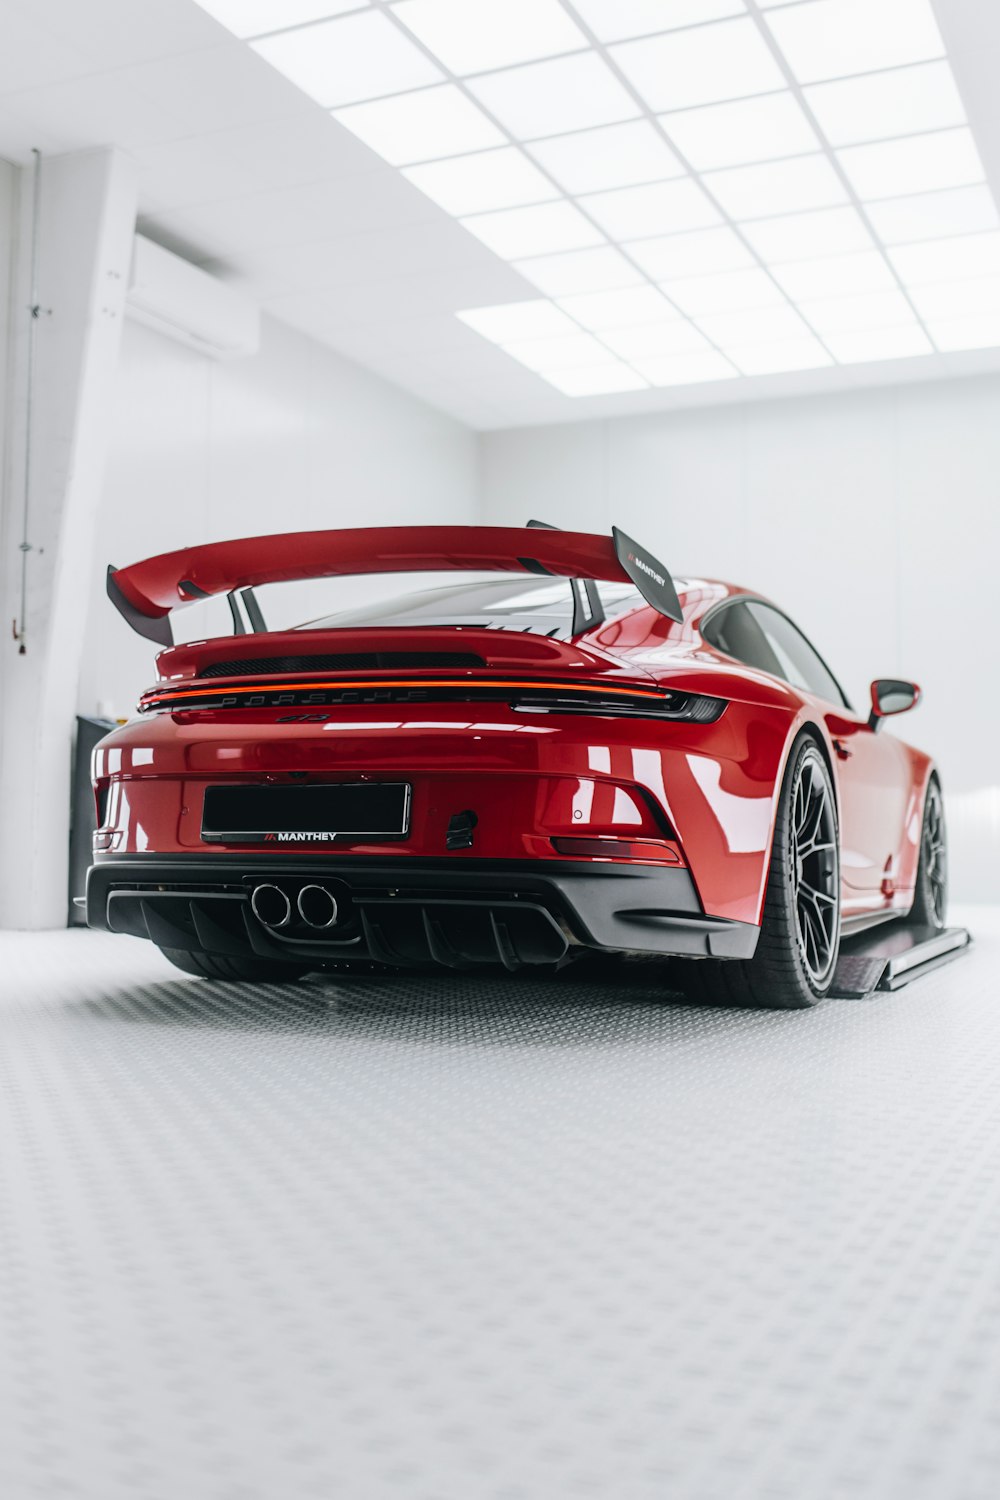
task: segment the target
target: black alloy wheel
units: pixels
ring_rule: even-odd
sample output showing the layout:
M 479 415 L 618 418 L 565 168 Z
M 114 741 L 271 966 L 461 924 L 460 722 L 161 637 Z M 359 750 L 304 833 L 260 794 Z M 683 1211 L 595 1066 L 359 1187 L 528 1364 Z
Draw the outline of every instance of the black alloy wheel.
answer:
M 788 1010 L 809 1008 L 830 992 L 839 956 L 841 911 L 839 815 L 832 774 L 818 741 L 806 732 L 792 746 L 778 801 L 761 930 L 754 958 L 743 961 L 706 960 L 678 961 L 674 968 L 676 982 L 690 1000 L 703 1004 Z
M 840 917 L 839 863 L 836 812 L 828 773 L 819 752 L 814 750 L 801 760 L 793 801 L 790 857 L 799 950 L 810 980 L 819 989 L 825 986 L 831 975 L 837 957 Z
M 943 796 L 937 778 L 930 780 L 925 800 L 919 860 L 914 900 L 908 920 L 913 924 L 941 929 L 946 925 L 948 896 L 947 840 Z

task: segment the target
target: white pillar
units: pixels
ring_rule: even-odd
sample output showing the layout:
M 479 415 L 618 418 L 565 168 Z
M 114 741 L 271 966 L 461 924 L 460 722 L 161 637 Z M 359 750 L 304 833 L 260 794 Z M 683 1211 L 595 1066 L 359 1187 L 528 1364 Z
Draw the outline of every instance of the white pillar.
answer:
M 16 254 L 8 329 L 11 350 L 5 449 L 0 500 L 0 927 L 39 928 L 66 926 L 70 760 L 82 639 L 88 598 L 100 584 L 93 559 L 94 532 L 113 410 L 111 396 L 120 340 L 136 209 L 135 169 L 129 158 L 109 148 L 43 160 L 41 168 L 37 245 L 37 303 L 29 431 L 27 435 L 31 216 L 31 171 L 23 171 L 15 243 Z M 19 616 L 25 448 L 30 452 L 29 516 L 24 654 L 11 634 L 11 621 Z

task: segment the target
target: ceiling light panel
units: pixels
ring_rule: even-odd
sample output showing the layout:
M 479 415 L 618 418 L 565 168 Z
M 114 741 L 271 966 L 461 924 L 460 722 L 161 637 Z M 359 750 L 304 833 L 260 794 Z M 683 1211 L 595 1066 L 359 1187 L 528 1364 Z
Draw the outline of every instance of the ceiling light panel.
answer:
M 642 285 L 637 287 L 585 294 L 561 299 L 560 307 L 585 328 L 598 332 L 614 328 L 669 319 L 675 315 L 674 310 L 660 291 L 648 285 Z
M 470 80 L 468 88 L 516 139 L 531 140 L 635 118 L 641 111 L 601 57 L 592 51 L 572 56 L 518 67 Z
M 765 20 L 800 84 L 886 69 L 942 57 L 945 50 L 929 0 L 814 0 L 770 11 Z
M 524 277 L 525 300 L 460 312 L 463 323 L 571 396 L 775 373 L 934 352 L 919 319 L 933 326 L 942 349 L 990 347 L 1000 341 L 1000 223 L 929 0 L 755 0 L 695 0 L 378 0 L 197 0 L 203 7 Z M 784 62 L 803 89 L 791 90 Z
M 466 218 L 459 221 L 472 233 L 503 259 L 513 260 L 583 247 L 603 242 L 603 235 L 574 207 L 564 201 L 513 209 Z
M 1000 233 L 992 232 L 903 246 L 887 252 L 901 279 L 910 286 L 935 282 L 1000 274 Z
M 844 297 L 835 297 L 812 301 L 802 300 L 798 305 L 802 314 L 821 337 L 831 334 L 888 327 L 915 322 L 913 307 L 898 289 Z
M 928 320 L 973 316 L 1000 311 L 1000 274 L 967 280 L 934 283 L 913 288 L 909 294 L 921 317 Z
M 580 199 L 581 206 L 605 229 L 612 239 L 626 241 L 703 227 L 718 222 L 721 217 L 699 185 L 690 178 L 660 183 L 586 196 Z
M 927 327 L 933 341 L 942 352 L 952 352 L 991 347 L 1000 345 L 1000 310 L 989 313 L 979 313 L 973 317 L 928 320 Z
M 558 192 L 549 179 L 532 165 L 519 149 L 509 147 L 498 150 L 453 158 L 404 169 L 403 175 L 447 212 L 458 216 L 541 202 L 558 198 Z
M 503 344 L 505 351 L 530 369 L 540 372 L 585 368 L 610 361 L 608 350 L 594 336 L 579 331 L 567 335 L 551 338 L 533 338 L 527 341 Z
M 488 71 L 586 48 L 587 39 L 558 0 L 402 0 L 393 6 L 394 14 L 453 74 L 464 75 Z
M 543 373 L 543 378 L 565 394 L 574 397 L 606 394 L 647 388 L 647 383 L 643 377 L 626 364 L 617 361 L 575 370 L 567 370 Z
M 844 146 L 948 128 L 966 123 L 965 113 L 950 66 L 946 60 L 808 87 L 804 91 L 805 99 L 831 145 Z
M 603 331 L 601 336 L 602 342 L 623 358 L 636 363 L 649 358 L 670 357 L 710 351 L 710 344 L 703 334 L 684 318 L 675 317 L 660 323 L 650 323 Z
M 209 13 L 236 36 L 246 39 L 358 10 L 367 7 L 367 0 L 196 0 L 201 8 Z
M 784 76 L 754 22 L 748 18 L 708 25 L 617 45 L 609 49 L 612 57 L 651 109 L 658 112 L 735 99 L 784 88 Z
M 644 284 L 643 275 L 619 251 L 609 246 L 593 248 L 514 261 L 514 268 L 540 290 L 551 296 L 560 297 Z
M 858 254 L 817 258 L 775 266 L 772 274 L 792 300 L 855 295 L 873 291 L 896 290 L 897 280 L 882 254 L 875 250 Z
M 738 373 L 733 365 L 721 354 L 712 349 L 702 353 L 651 359 L 638 362 L 635 367 L 652 385 L 661 387 L 692 384 L 734 378 Z
M 765 271 L 758 269 L 740 271 L 670 280 L 661 283 L 662 289 L 674 304 L 683 312 L 693 317 L 705 314 L 784 305 L 785 299 L 780 289 Z
M 335 111 L 333 117 L 391 164 L 398 166 L 478 151 L 507 143 L 507 138 L 459 88 L 449 84 Z
M 535 142 L 528 147 L 531 154 L 569 194 L 580 194 L 674 178 L 685 174 L 685 168 L 652 124 L 641 119 Z
M 796 312 L 787 305 L 698 316 L 697 324 L 714 344 L 722 347 L 772 342 L 808 337 L 810 332 Z
M 756 98 L 661 115 L 661 124 L 693 169 L 703 171 L 819 151 L 821 145 L 805 114 L 790 92 L 786 91 Z
M 731 217 L 738 220 L 751 220 L 843 203 L 848 195 L 840 179 L 826 156 L 818 154 L 789 160 L 714 172 L 705 176 L 705 185 Z
M 725 349 L 726 355 L 745 376 L 781 373 L 824 367 L 833 363 L 830 355 L 821 343 L 812 337 L 773 343 L 743 345 Z
M 654 280 L 748 268 L 755 264 L 753 256 L 739 236 L 727 226 L 643 239 L 629 243 L 629 255 Z
M 965 128 L 840 150 L 836 155 L 859 197 L 863 199 L 881 199 L 960 186 L 983 181 L 985 173 L 970 131 Z
M 252 49 L 324 107 L 334 107 L 438 83 L 444 74 L 386 15 L 371 9 L 278 34 L 250 43 Z
M 741 226 L 742 233 L 765 262 L 771 264 L 869 249 L 874 243 L 860 215 L 854 208 L 844 207 L 805 213 L 795 213 Z
M 557 337 L 578 332 L 570 318 L 546 298 L 467 310 L 457 313 L 457 317 L 475 331 L 495 343 L 514 343 L 535 338 Z
M 988 187 L 982 185 L 869 203 L 866 212 L 881 240 L 888 245 L 901 244 L 957 235 L 971 234 L 992 229 L 1000 224 L 996 206 Z
M 824 342 L 839 363 L 848 364 L 926 355 L 934 352 L 931 343 L 919 325 L 915 321 L 908 325 L 824 336 Z
M 600 42 L 613 42 L 696 25 L 709 21 L 745 14 L 745 0 L 571 0 L 574 9 Z

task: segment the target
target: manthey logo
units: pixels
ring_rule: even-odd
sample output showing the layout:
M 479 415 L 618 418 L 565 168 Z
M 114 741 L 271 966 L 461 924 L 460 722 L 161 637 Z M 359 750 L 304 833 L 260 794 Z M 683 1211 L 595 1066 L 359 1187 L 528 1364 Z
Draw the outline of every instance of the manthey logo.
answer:
M 297 843 L 322 843 L 334 841 L 338 835 L 334 832 L 302 831 L 277 831 L 265 833 L 264 842 Z
M 642 559 L 629 552 L 628 554 L 628 560 L 632 563 L 642 572 L 651 578 L 661 587 L 665 586 L 666 581 L 664 576 L 652 568 Z

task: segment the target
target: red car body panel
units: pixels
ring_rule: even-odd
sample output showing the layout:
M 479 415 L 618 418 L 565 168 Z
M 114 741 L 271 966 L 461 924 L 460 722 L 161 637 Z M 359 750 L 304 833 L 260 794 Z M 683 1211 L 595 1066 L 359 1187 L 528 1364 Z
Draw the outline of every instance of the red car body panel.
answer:
M 539 861 L 545 868 L 628 865 L 687 869 L 705 917 L 751 925 L 761 921 L 777 800 L 789 751 L 806 728 L 825 748 L 840 805 L 844 917 L 908 910 L 913 900 L 924 798 L 932 767 L 929 757 L 870 727 L 869 720 L 726 656 L 703 641 L 699 623 L 721 602 L 745 591 L 700 580 L 680 589 L 684 620 L 678 624 L 642 604 L 569 641 L 514 631 L 443 626 L 316 629 L 241 636 L 176 646 L 158 655 L 159 682 L 143 700 L 145 712 L 108 736 L 95 752 L 99 863 L 127 856 L 193 856 L 206 872 L 236 856 L 252 863 L 255 849 L 201 839 L 204 792 L 211 785 L 374 780 L 411 783 L 413 813 L 407 838 L 390 843 L 338 838 L 337 853 L 350 863 L 448 861 L 456 873 L 488 862 Z M 454 568 L 523 571 L 525 556 L 558 575 L 627 579 L 609 539 L 543 530 L 431 527 L 260 538 L 182 551 L 119 571 L 114 579 L 133 607 L 152 617 L 204 594 L 284 578 L 355 572 Z M 471 690 L 507 685 L 698 695 L 724 700 L 725 710 L 713 723 L 522 711 L 503 701 L 457 702 L 434 696 L 457 683 Z M 458 649 L 479 657 L 483 665 L 446 670 L 272 671 L 247 679 L 239 663 L 316 653 L 439 652 Z M 472 847 L 447 850 L 449 819 L 468 807 L 478 818 Z M 400 683 L 427 691 L 420 706 L 376 699 Z M 636 932 L 635 948 L 671 952 L 662 935 Z M 324 707 L 330 689 L 357 691 L 357 702 Z M 621 841 L 599 857 L 585 852 L 580 839 Z M 303 851 L 278 851 L 290 863 Z M 272 702 L 287 689 L 289 704 Z

